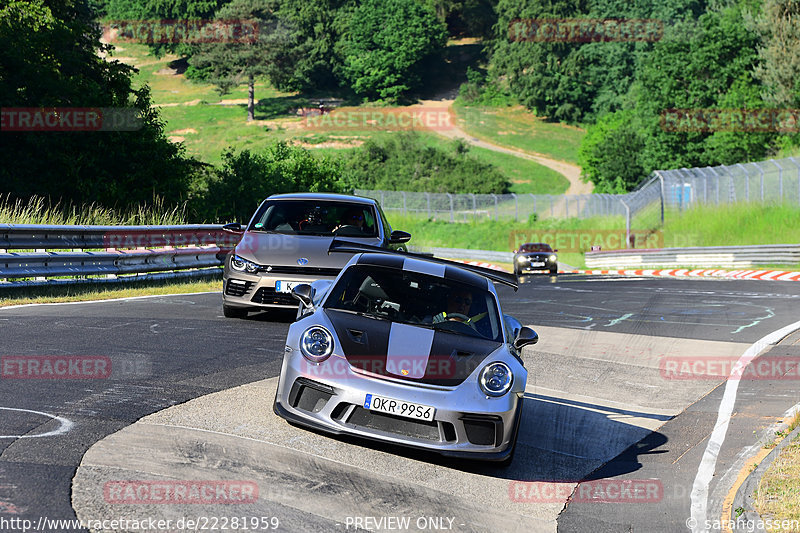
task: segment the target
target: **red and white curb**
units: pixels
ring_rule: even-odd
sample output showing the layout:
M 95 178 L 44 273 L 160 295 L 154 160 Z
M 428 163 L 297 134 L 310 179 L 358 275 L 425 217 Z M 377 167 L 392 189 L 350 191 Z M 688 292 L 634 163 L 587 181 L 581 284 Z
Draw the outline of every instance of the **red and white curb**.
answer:
M 748 279 L 778 281 L 800 281 L 800 272 L 794 271 L 770 270 L 741 270 L 707 269 L 660 269 L 650 270 L 638 269 L 632 270 L 627 269 L 623 270 L 558 270 L 559 274 L 619 275 L 638 276 L 685 277 L 712 277 L 736 279 Z M 492 263 L 450 259 L 453 261 L 500 271 L 508 272 L 508 270 Z M 541 274 L 549 274 L 545 270 Z
M 717 269 L 676 269 L 644 270 L 638 269 L 636 270 L 571 270 L 559 271 L 559 273 L 570 273 L 606 275 L 660 276 L 673 277 L 714 277 L 738 279 L 751 279 L 777 281 L 800 281 L 800 272 L 794 271 L 768 270 L 736 270 L 732 271 Z

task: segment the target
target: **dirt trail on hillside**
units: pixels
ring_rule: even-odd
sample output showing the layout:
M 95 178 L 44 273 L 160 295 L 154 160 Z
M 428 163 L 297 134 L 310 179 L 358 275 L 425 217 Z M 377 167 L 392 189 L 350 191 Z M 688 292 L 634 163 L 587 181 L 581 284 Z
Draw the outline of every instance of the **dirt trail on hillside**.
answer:
M 593 183 L 585 183 L 580 179 L 581 169 L 578 165 L 552 159 L 542 154 L 527 152 L 522 150 L 504 147 L 475 137 L 466 132 L 455 124 L 451 127 L 444 129 L 437 129 L 435 132 L 442 136 L 452 139 L 460 138 L 472 145 L 498 152 L 505 153 L 534 161 L 563 175 L 569 182 L 569 186 L 565 194 L 571 195 L 576 194 L 590 194 L 593 189 Z M 420 100 L 420 106 L 424 107 L 451 108 L 458 89 L 452 89 L 429 100 Z

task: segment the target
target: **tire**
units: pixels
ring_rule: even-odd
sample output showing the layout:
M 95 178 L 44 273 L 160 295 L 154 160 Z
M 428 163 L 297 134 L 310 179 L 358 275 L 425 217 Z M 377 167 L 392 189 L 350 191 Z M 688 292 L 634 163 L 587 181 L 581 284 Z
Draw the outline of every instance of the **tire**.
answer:
M 553 275 L 557 274 L 558 270 L 557 264 L 550 267 L 550 274 Z
M 223 304 L 223 315 L 227 318 L 235 318 L 242 319 L 247 317 L 248 313 L 247 309 L 233 307 Z

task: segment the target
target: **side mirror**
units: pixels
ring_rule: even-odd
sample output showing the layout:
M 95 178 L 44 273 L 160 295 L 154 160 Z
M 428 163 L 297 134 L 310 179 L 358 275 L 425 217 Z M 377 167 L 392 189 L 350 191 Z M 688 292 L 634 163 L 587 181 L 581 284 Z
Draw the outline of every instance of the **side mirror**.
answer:
M 538 334 L 532 329 L 526 326 L 521 328 L 514 341 L 514 346 L 517 350 L 521 350 L 524 346 L 536 344 L 538 342 L 539 338 Z
M 411 238 L 411 234 L 403 231 L 396 230 L 391 233 L 389 240 L 389 244 L 396 244 L 408 242 Z
M 293 287 L 291 293 L 294 298 L 300 301 L 305 308 L 311 308 L 313 305 L 313 290 L 310 284 L 300 284 Z
M 234 222 L 234 223 L 225 224 L 222 228 L 224 231 L 232 233 L 243 233 L 242 225 L 238 222 Z
M 554 249 L 553 251 L 554 253 L 558 252 L 558 249 Z

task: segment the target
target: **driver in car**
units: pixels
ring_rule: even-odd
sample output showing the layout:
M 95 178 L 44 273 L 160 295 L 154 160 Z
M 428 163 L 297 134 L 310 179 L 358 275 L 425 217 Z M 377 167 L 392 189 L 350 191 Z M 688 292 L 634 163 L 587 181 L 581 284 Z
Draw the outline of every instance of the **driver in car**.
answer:
M 458 321 L 472 325 L 470 322 L 469 312 L 472 305 L 472 295 L 470 291 L 462 289 L 455 289 L 449 294 L 446 311 L 441 312 L 433 317 L 432 322 L 435 323 L 443 322 L 446 320 Z
M 333 229 L 334 232 L 346 226 L 353 226 L 360 231 L 365 231 L 365 222 L 363 210 L 353 209 L 349 209 L 346 213 L 341 223 Z

